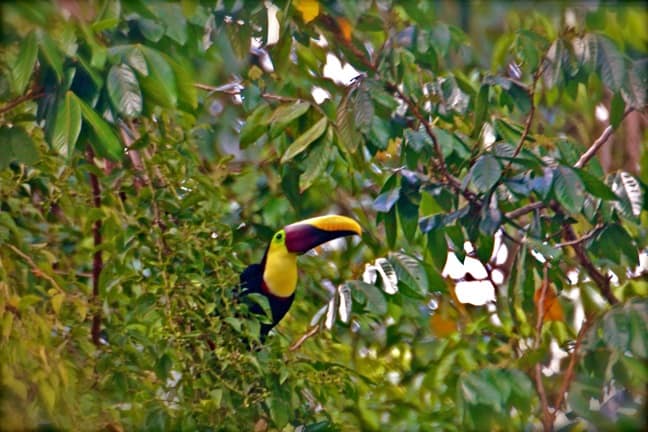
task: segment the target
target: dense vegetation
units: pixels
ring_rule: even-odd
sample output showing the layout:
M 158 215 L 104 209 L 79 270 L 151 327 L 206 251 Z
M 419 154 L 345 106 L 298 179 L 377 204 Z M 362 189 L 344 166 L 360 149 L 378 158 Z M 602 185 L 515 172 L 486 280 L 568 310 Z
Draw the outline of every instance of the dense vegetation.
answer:
M 513 3 L 350 1 L 99 1 L 62 0 L 57 2 L 3 2 L 0 68 L 0 429 L 21 430 L 46 425 L 65 430 L 518 430 L 536 428 L 644 430 L 648 349 L 648 268 L 639 264 L 648 246 L 648 160 L 645 110 L 648 82 L 648 13 L 642 5 L 618 6 L 560 3 L 515 7 Z M 264 344 L 258 340 L 259 320 L 246 317 L 230 294 L 244 265 L 259 260 L 273 231 L 296 220 L 324 213 L 342 213 L 357 219 L 365 229 L 362 239 L 300 259 L 300 285 L 295 306 Z M 494 300 L 480 307 L 459 301 L 459 284 L 493 292 Z M 480 269 L 453 279 L 443 272 L 446 261 L 458 259 Z M 359 71 L 353 80 L 327 72 L 337 60 Z

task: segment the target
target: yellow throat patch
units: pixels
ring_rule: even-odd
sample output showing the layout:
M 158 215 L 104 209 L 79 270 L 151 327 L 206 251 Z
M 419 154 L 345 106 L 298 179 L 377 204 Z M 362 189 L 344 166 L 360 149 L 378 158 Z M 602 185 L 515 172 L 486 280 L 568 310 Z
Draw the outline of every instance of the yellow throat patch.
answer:
M 285 233 L 283 229 L 274 235 L 267 252 L 266 260 L 263 278 L 267 288 L 271 294 L 280 297 L 290 297 L 295 291 L 297 283 L 297 255 L 288 251 L 285 244 Z

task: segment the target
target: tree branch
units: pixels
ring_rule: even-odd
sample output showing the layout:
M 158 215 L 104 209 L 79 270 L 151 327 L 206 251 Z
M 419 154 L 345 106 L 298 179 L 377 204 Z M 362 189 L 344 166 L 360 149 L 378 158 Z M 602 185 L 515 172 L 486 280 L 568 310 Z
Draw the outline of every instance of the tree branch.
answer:
M 611 288 L 610 279 L 608 276 L 602 274 L 593 264 L 583 247 L 581 240 L 577 238 L 571 225 L 564 225 L 564 237 L 573 249 L 577 257 L 579 262 L 599 288 L 600 292 L 611 305 L 617 304 L 619 301 L 613 293 Z
M 101 219 L 96 219 L 93 225 L 93 236 L 94 244 L 93 267 L 92 271 L 93 281 L 92 302 L 95 307 L 94 315 L 92 320 L 91 335 L 93 343 L 97 346 L 101 346 L 100 334 L 101 330 L 102 310 L 100 302 L 99 283 L 100 276 L 103 268 L 103 262 L 101 249 L 102 241 L 102 223 Z M 98 209 L 101 207 L 101 191 L 98 177 L 91 171 L 89 175 L 93 198 L 93 206 Z M 94 165 L 94 153 L 89 145 L 87 152 L 87 158 L 90 163 Z
M 308 339 L 313 336 L 319 331 L 320 327 L 319 325 L 314 325 L 316 326 L 311 327 L 308 331 L 298 338 L 289 348 L 290 352 L 295 351 L 301 347 L 305 342 Z
M 607 141 L 611 137 L 614 132 L 612 125 L 608 125 L 604 130 L 601 135 L 597 138 L 583 155 L 579 159 L 573 166 L 577 168 L 581 168 L 585 166 L 598 151 Z M 628 108 L 624 113 L 622 119 L 625 119 L 626 116 L 634 110 L 633 108 Z
M 554 404 L 554 411 L 552 415 L 554 419 L 564 400 L 565 396 L 574 377 L 574 372 L 577 361 L 579 357 L 579 351 L 586 334 L 592 325 L 594 321 L 593 319 L 586 319 L 583 324 L 577 336 L 575 345 L 570 357 L 569 363 L 562 383 L 561 385 Z
M 62 292 L 63 291 L 56 281 L 49 275 L 42 271 L 36 264 L 31 257 L 26 254 L 16 247 L 8 243 L 8 246 L 14 253 L 18 255 L 22 258 L 28 263 L 31 268 L 32 273 L 36 276 L 47 280 L 57 291 Z
M 16 98 L 8 103 L 0 109 L 0 115 L 1 115 L 11 110 L 17 106 L 27 101 L 40 98 L 44 95 L 44 92 L 31 91 L 31 92 Z

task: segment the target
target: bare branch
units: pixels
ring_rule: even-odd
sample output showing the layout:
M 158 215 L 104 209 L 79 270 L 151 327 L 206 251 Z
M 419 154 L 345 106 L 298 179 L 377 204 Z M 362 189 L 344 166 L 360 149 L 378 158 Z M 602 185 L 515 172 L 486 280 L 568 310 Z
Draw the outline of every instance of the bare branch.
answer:
M 583 155 L 579 159 L 573 166 L 577 168 L 581 168 L 585 166 L 598 151 L 607 141 L 612 135 L 614 131 L 612 125 L 608 125 L 604 130 L 601 135 L 597 138 Z M 623 115 L 624 119 L 630 112 L 634 111 L 634 108 L 628 108 Z
M 564 400 L 565 396 L 574 377 L 574 372 L 576 364 L 579 357 L 579 351 L 582 345 L 582 343 L 587 332 L 593 324 L 594 320 L 590 318 L 583 322 L 582 326 L 577 336 L 575 345 L 570 357 L 569 363 L 562 383 L 554 404 L 555 409 L 552 415 L 554 419 Z
M 567 241 L 555 244 L 553 247 L 560 248 L 570 246 L 574 246 L 584 242 L 588 240 L 594 236 L 604 225 L 602 224 L 597 224 L 593 229 L 586 234 L 581 237 L 574 240 Z
M 44 92 L 38 92 L 32 91 L 13 100 L 8 103 L 0 109 L 0 115 L 1 115 L 11 110 L 17 106 L 27 101 L 40 98 L 44 95 Z
M 289 348 L 290 352 L 298 350 L 303 344 L 304 344 L 306 340 L 313 336 L 319 331 L 320 327 L 319 325 L 314 325 L 316 326 L 311 327 L 308 331 L 298 338 Z
M 18 255 L 22 258 L 28 263 L 31 268 L 32 273 L 36 276 L 47 280 L 57 291 L 62 292 L 63 291 L 56 281 L 49 275 L 41 270 L 36 264 L 31 257 L 26 254 L 19 249 L 9 243 L 8 246 L 14 253 Z

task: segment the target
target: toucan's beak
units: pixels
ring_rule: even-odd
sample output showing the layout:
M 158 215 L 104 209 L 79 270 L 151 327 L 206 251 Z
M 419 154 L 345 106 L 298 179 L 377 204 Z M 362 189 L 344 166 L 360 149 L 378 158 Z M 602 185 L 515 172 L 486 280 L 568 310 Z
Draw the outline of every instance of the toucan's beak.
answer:
M 333 239 L 356 234 L 361 235 L 362 231 L 360 225 L 352 219 L 344 216 L 331 215 L 308 219 L 288 225 L 284 228 L 286 237 L 286 247 L 290 253 L 302 254 L 313 248 Z

